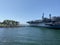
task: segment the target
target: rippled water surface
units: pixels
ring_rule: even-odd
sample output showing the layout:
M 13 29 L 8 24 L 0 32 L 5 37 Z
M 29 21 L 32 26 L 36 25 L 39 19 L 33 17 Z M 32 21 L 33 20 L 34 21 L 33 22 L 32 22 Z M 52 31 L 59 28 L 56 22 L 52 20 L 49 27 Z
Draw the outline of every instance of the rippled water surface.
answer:
M 37 27 L 21 27 L 19 28 L 0 28 L 0 45 L 60 45 L 60 28 L 59 30 L 55 29 L 50 29 Z

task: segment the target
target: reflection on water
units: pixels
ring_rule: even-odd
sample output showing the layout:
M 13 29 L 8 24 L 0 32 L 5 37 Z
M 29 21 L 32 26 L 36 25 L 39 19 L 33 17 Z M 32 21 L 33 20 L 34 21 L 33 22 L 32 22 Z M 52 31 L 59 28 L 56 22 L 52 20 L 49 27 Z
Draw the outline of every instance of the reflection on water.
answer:
M 53 29 L 50 29 L 37 27 L 21 27 L 19 28 L 0 28 L 0 45 L 60 45 L 60 30 L 59 30 L 55 29 L 57 30 Z

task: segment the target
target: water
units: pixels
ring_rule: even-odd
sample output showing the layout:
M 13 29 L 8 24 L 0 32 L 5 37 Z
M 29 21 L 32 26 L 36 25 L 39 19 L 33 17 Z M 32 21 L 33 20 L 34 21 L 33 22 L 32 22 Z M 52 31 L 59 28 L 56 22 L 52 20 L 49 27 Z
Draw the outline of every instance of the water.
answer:
M 55 29 L 57 30 L 53 29 L 50 29 L 37 27 L 21 27 L 19 28 L 0 28 L 0 45 L 60 45 L 60 30 L 59 30 Z

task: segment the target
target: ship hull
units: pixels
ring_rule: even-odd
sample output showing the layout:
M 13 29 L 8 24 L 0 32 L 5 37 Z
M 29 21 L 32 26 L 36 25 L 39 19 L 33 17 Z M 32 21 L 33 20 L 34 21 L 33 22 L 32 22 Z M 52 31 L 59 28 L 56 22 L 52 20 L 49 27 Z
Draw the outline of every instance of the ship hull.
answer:
M 40 24 L 30 24 L 30 26 L 36 27 L 40 27 L 49 28 L 56 29 L 60 29 L 60 25 L 47 25 L 42 23 Z

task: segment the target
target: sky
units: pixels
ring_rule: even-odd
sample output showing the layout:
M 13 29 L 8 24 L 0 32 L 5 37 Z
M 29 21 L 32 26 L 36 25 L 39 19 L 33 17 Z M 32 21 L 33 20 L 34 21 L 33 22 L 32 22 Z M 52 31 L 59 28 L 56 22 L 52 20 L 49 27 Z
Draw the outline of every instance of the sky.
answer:
M 49 17 L 50 12 L 52 16 L 60 16 L 60 0 L 0 0 L 0 21 L 6 20 L 6 19 L 10 20 L 14 20 L 18 21 L 23 24 L 24 23 L 26 23 L 28 21 L 41 19 L 42 15 L 43 12 L 45 16 L 45 17 Z

